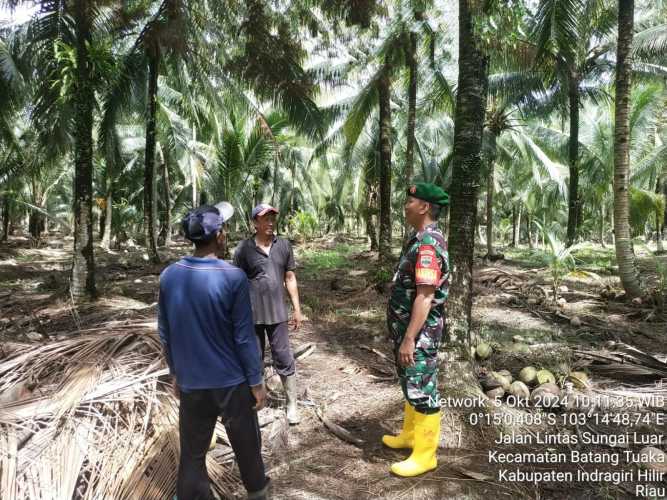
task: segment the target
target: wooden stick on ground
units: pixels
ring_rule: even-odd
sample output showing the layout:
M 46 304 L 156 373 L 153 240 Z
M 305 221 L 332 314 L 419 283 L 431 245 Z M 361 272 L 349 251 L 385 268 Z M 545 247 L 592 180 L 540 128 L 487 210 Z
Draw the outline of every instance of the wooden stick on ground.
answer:
M 319 407 L 316 407 L 316 413 L 318 417 L 322 422 L 327 429 L 334 435 L 342 440 L 359 447 L 365 443 L 361 439 L 354 437 L 349 431 L 338 425 L 332 422 L 327 418 L 324 415 L 322 411 Z
M 381 352 L 373 348 L 369 347 L 365 345 L 360 345 L 361 348 L 368 351 L 373 353 L 385 360 L 393 364 L 393 360 L 391 360 L 388 356 Z

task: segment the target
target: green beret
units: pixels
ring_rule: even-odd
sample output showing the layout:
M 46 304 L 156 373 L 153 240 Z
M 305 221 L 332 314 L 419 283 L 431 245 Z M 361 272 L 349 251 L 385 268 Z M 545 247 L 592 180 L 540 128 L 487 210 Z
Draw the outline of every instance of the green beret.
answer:
M 417 183 L 410 186 L 407 190 L 407 195 L 441 206 L 449 204 L 449 195 L 440 187 L 431 183 Z

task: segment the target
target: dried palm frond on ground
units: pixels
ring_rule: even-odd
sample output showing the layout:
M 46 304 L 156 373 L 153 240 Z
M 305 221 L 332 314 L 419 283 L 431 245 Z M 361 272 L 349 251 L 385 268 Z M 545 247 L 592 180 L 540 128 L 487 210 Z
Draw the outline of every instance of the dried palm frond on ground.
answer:
M 179 452 L 176 403 L 160 377 L 168 372 L 163 366 L 159 339 L 145 322 L 134 327 L 79 336 L 47 344 L 21 348 L 0 362 L 0 490 L 2 500 L 69 498 L 92 500 L 102 498 L 125 499 L 170 498 L 174 494 Z M 227 467 L 209 457 L 207 464 L 214 491 L 222 497 L 231 497 L 241 484 Z M 2 396 L 12 393 L 14 397 L 2 400 Z
M 622 343 L 610 342 L 606 344 L 606 350 L 593 350 L 575 349 L 574 354 L 587 361 L 587 367 L 599 373 L 625 378 L 640 377 L 667 378 L 667 363 L 636 348 Z

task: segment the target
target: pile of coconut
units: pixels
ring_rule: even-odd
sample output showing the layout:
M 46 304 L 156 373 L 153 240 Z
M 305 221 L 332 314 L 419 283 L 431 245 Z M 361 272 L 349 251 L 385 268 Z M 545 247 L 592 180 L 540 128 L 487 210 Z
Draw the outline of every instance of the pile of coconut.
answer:
M 570 372 L 563 376 L 559 377 L 560 386 L 555 376 L 549 369 L 532 366 L 525 366 L 515 376 L 507 369 L 492 371 L 483 366 L 478 374 L 480 383 L 487 396 L 492 400 L 512 399 L 512 402 L 529 400 L 532 405 L 544 408 L 554 408 L 560 405 L 563 400 L 564 390 L 574 394 L 576 390 L 585 390 L 591 385 L 587 374 L 580 371 Z M 475 355 L 480 361 L 488 360 L 493 353 L 492 347 L 486 343 L 481 343 L 475 349 Z

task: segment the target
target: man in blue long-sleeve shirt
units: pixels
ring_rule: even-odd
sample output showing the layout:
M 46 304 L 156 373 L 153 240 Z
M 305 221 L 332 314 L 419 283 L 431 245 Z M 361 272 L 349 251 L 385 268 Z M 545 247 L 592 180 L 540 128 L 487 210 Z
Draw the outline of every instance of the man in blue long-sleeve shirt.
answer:
M 179 423 L 181 454 L 178 473 L 177 496 L 179 500 L 210 500 L 211 494 L 205 459 L 217 418 L 221 417 L 237 459 L 242 480 L 250 498 L 266 498 L 269 480 L 266 476 L 261 454 L 261 438 L 256 411 L 264 405 L 266 396 L 262 373 L 262 364 L 256 340 L 247 278 L 242 271 L 217 258 L 224 248 L 226 235 L 223 224 L 233 215 L 233 206 L 224 202 L 214 206 L 204 205 L 189 213 L 182 221 L 184 233 L 195 245 L 195 253 L 167 267 L 161 274 L 158 307 L 158 328 L 170 372 L 175 378 L 175 391 L 180 398 Z

